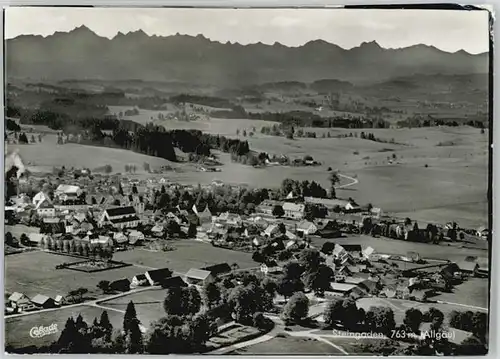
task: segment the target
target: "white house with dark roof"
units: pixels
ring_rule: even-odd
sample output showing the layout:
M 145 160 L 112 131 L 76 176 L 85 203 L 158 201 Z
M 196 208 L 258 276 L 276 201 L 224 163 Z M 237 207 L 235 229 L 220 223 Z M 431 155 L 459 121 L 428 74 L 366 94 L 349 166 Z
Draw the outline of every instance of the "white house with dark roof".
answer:
M 198 269 L 194 268 L 191 268 L 186 274 L 185 276 L 188 283 L 193 284 L 202 284 L 208 281 L 213 279 L 213 276 L 211 272 L 207 270 Z
M 99 225 L 101 226 L 109 224 L 118 229 L 129 228 L 134 228 L 138 226 L 140 220 L 136 213 L 135 209 L 131 205 L 126 207 L 119 207 L 109 208 L 104 211 L 99 221 Z
M 64 184 L 60 184 L 57 188 L 54 193 L 54 196 L 60 200 L 60 201 L 77 200 L 82 193 L 82 191 L 79 186 L 70 185 Z
M 303 219 L 305 214 L 305 205 L 301 203 L 295 204 L 297 203 L 285 202 L 282 207 L 285 213 L 284 217 L 290 218 L 293 219 Z

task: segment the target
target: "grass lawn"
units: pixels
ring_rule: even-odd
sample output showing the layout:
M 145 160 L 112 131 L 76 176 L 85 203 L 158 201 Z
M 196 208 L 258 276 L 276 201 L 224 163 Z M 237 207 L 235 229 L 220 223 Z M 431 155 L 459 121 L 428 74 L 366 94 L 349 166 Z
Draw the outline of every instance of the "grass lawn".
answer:
M 370 353 L 365 351 L 361 346 L 368 344 L 374 344 L 378 343 L 381 339 L 362 338 L 358 339 L 352 338 L 341 338 L 323 337 L 328 341 L 341 347 L 346 351 L 351 354 L 358 356 L 360 355 L 365 356 L 363 355 L 370 356 L 377 355 L 377 353 Z
M 357 176 L 360 183 L 337 191 L 337 195 L 342 198 L 354 197 L 360 204 L 371 203 L 389 213 L 402 217 L 408 216 L 421 222 L 442 222 L 457 221 L 461 226 L 475 228 L 487 224 L 488 150 L 488 138 L 477 129 L 466 128 L 373 129 L 369 131 L 378 138 L 388 140 L 394 139 L 396 144 L 376 142 L 359 138 L 361 130 L 327 129 L 334 135 L 345 133 L 358 133 L 358 137 L 338 138 L 298 138 L 291 140 L 281 137 L 262 135 L 259 128 L 272 123 L 241 119 L 210 119 L 189 122 L 163 121 L 166 128 L 192 128 L 211 133 L 248 140 L 251 149 L 277 155 L 285 154 L 293 158 L 301 158 L 308 155 L 321 162 L 321 167 L 271 167 L 259 169 L 231 162 L 228 154 L 220 154 L 222 173 L 198 172 L 192 164 L 179 163 L 172 165 L 178 169 L 168 174 L 170 180 L 191 184 L 209 183 L 215 179 L 230 183 L 246 184 L 252 186 L 278 187 L 285 178 L 315 181 L 324 186 L 329 186 L 327 168 L 337 169 L 348 175 Z M 154 168 L 172 163 L 166 160 L 123 150 L 74 144 L 56 145 L 56 135 L 47 134 L 42 143 L 26 145 L 11 145 L 19 150 L 29 169 L 50 171 L 53 166 L 84 166 L 92 169 L 109 163 L 115 172 L 124 172 L 123 163 L 136 164 L 141 176 L 146 175 L 142 170 L 145 161 Z M 252 129 L 256 126 L 256 134 L 251 137 L 236 136 L 236 129 Z M 149 121 L 154 114 L 144 110 L 139 122 Z M 396 163 L 390 164 L 387 157 L 397 156 Z M 326 129 L 309 129 L 320 133 Z M 440 143 L 452 144 L 443 147 Z
M 76 167 L 86 167 L 92 169 L 108 164 L 112 166 L 114 172 L 124 172 L 124 164 L 135 164 L 139 171 L 143 171 L 143 163 L 147 161 L 153 168 L 165 165 L 171 165 L 171 162 L 161 158 L 141 154 L 131 151 L 113 148 L 82 145 L 73 143 L 69 143 L 62 145 L 57 145 L 57 135 L 47 134 L 41 143 L 18 145 L 9 145 L 9 149 L 18 149 L 20 154 L 29 170 L 34 172 L 39 171 L 47 171 L 51 172 L 53 167 L 57 167 L 66 166 L 67 168 Z
M 165 315 L 163 307 L 163 302 L 166 290 L 160 289 L 155 289 L 132 294 L 107 301 L 99 303 L 101 306 L 111 308 L 122 311 L 125 311 L 127 306 L 130 301 L 133 301 L 137 312 L 137 316 L 143 326 L 148 328 L 151 323 Z
M 249 268 L 258 266 L 258 264 L 251 259 L 251 253 L 247 253 L 214 247 L 210 244 L 191 240 L 185 240 L 181 241 L 173 241 L 172 244 L 177 250 L 165 252 L 152 252 L 144 250 L 138 248 L 130 251 L 118 252 L 114 254 L 114 259 L 128 263 L 142 265 L 156 268 L 167 267 L 176 272 L 184 273 L 193 268 L 200 268 L 210 265 L 225 262 L 231 265 L 236 262 L 240 268 Z
M 312 244 L 320 249 L 325 242 L 331 242 L 341 244 L 359 244 L 364 248 L 370 246 L 375 249 L 375 253 L 388 254 L 394 254 L 405 255 L 411 251 L 419 253 L 421 257 L 431 259 L 439 259 L 455 261 L 460 261 L 464 260 L 466 256 L 477 256 L 481 261 L 488 261 L 488 251 L 481 249 L 463 248 L 460 243 L 455 243 L 448 245 L 448 243 L 442 243 L 438 245 L 434 244 L 411 242 L 381 237 L 376 238 L 369 236 L 359 235 L 342 238 L 330 239 L 319 238 L 313 237 Z
M 53 341 L 58 339 L 65 325 L 67 319 L 72 315 L 75 319 L 79 313 L 90 326 L 95 318 L 100 317 L 104 309 L 83 305 L 78 307 L 64 308 L 59 310 L 47 312 L 35 313 L 25 316 L 9 318 L 5 318 L 5 345 L 11 345 L 15 347 L 22 347 L 30 345 L 35 345 L 40 346 L 49 344 Z M 41 338 L 31 338 L 29 332 L 32 327 L 45 326 L 49 326 L 56 323 L 58 332 Z M 115 311 L 107 310 L 110 321 L 114 328 L 118 328 L 122 326 L 123 318 L 123 314 Z
M 107 280 L 111 281 L 123 278 L 131 278 L 136 274 L 144 272 L 145 270 L 131 266 L 93 273 L 88 273 L 65 269 L 56 270 L 54 266 L 67 262 L 77 262 L 78 258 L 52 254 L 40 251 L 34 251 L 5 257 L 5 291 L 11 293 L 15 291 L 21 292 L 31 297 L 37 294 L 42 294 L 54 298 L 57 294 L 66 295 L 68 291 L 81 287 L 86 287 L 89 291 L 89 296 L 97 296 L 102 295 L 101 291 L 96 288 L 96 286 L 100 280 Z
M 311 338 L 289 337 L 281 338 L 283 337 L 277 337 L 267 341 L 247 347 L 239 349 L 233 352 L 227 354 L 232 355 L 239 354 L 244 355 L 342 355 L 344 354 L 334 347 L 327 344 Z
M 396 325 L 402 325 L 406 310 L 413 308 L 419 309 L 422 313 L 426 312 L 429 308 L 433 307 L 442 311 L 445 317 L 445 323 L 447 323 L 449 318 L 448 317 L 450 312 L 454 310 L 461 311 L 466 311 L 468 310 L 477 311 L 477 309 L 470 309 L 459 305 L 436 303 L 421 303 L 413 301 L 396 299 L 376 298 L 362 298 L 357 300 L 357 306 L 363 308 L 366 312 L 373 306 L 380 306 L 389 307 L 393 309 L 395 317 Z

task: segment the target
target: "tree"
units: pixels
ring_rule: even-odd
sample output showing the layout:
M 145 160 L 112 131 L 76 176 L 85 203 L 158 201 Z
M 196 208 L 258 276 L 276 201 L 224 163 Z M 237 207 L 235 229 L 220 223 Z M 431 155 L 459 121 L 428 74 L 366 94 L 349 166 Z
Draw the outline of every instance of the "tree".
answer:
M 246 286 L 242 285 L 236 287 L 232 289 L 229 295 L 228 300 L 231 308 L 234 315 L 234 319 L 239 323 L 244 324 L 252 324 L 252 315 L 257 311 L 261 309 L 262 302 L 260 301 L 261 297 L 260 292 L 258 292 L 259 288 L 253 284 L 251 284 Z
M 277 217 L 281 217 L 285 215 L 285 213 L 282 206 L 280 205 L 276 205 L 273 207 L 272 214 L 273 216 Z
M 20 242 L 21 244 L 26 246 L 29 245 L 29 237 L 24 233 L 22 233 L 20 237 Z
M 174 220 L 170 220 L 167 224 L 166 228 L 166 232 L 170 235 L 172 236 L 177 234 L 180 233 L 180 227 L 178 223 Z
M 299 255 L 298 261 L 299 265 L 303 268 L 305 272 L 309 272 L 317 270 L 320 264 L 324 262 L 324 260 L 320 253 L 317 249 L 307 248 L 301 251 Z
M 163 303 L 163 307 L 165 311 L 168 315 L 193 315 L 197 313 L 200 309 L 201 305 L 201 297 L 198 291 L 195 287 L 189 287 L 185 288 L 181 287 L 175 287 L 167 289 L 165 298 Z
M 414 333 L 418 334 L 421 333 L 419 329 L 422 322 L 423 316 L 422 312 L 418 309 L 414 308 L 409 308 L 405 313 L 405 317 L 403 321 L 403 322 L 406 326 L 408 328 Z
M 330 283 L 334 273 L 332 269 L 324 264 L 320 264 L 317 269 L 309 271 L 305 275 L 305 283 L 307 287 L 314 291 L 317 296 L 323 296 L 325 291 L 329 290 L 331 287 Z
M 127 333 L 130 329 L 132 320 L 137 318 L 137 315 L 133 301 L 130 301 L 127 306 L 123 321 L 123 332 Z
M 458 347 L 455 354 L 456 355 L 470 356 L 485 355 L 488 353 L 488 349 L 483 341 L 478 338 L 474 336 L 470 336 L 462 341 Z
M 389 335 L 395 327 L 394 313 L 391 308 L 385 307 L 371 307 L 367 313 L 366 312 L 365 322 L 369 330 L 371 330 L 375 332 L 379 332 L 384 334 Z
M 149 173 L 151 172 L 150 165 L 149 163 L 144 162 L 143 167 L 146 172 Z
M 281 316 L 283 320 L 286 324 L 291 323 L 299 323 L 307 317 L 309 309 L 309 300 L 303 292 L 297 292 L 290 298 L 284 308 Z
M 355 301 L 351 298 L 347 298 L 343 300 L 341 299 L 334 300 L 329 303 L 325 310 L 324 315 L 324 319 L 326 324 L 333 327 L 336 322 L 340 323 L 347 329 L 354 329 L 365 320 L 365 314 L 363 309 L 361 308 L 358 309 Z
M 285 299 L 291 297 L 294 293 L 302 291 L 304 288 L 304 284 L 300 279 L 300 277 L 293 278 L 289 278 L 289 277 L 284 276 L 278 281 L 277 286 L 277 292 L 285 297 Z
M 109 319 L 107 311 L 106 310 L 102 312 L 100 319 L 99 324 L 102 329 L 107 340 L 111 340 L 112 333 L 113 331 L 113 327 Z
M 190 223 L 188 229 L 187 236 L 190 238 L 195 238 L 197 235 L 197 227 L 195 223 Z
M 143 350 L 143 342 L 142 333 L 140 329 L 140 323 L 137 316 L 134 303 L 130 301 L 127 306 L 123 321 L 123 327 L 124 339 L 125 353 L 130 354 L 141 353 Z
M 221 291 L 219 287 L 216 283 L 212 281 L 207 281 L 209 282 L 204 283 L 201 296 L 203 302 L 206 307 L 210 309 L 218 305 L 221 300 Z
M 101 289 L 103 292 L 104 293 L 108 293 L 110 289 L 110 282 L 106 280 L 102 280 L 97 284 L 97 288 Z
M 475 336 L 484 342 L 488 341 L 487 340 L 488 322 L 488 317 L 487 313 L 477 311 L 477 312 L 474 313 L 472 320 L 472 332 L 474 336 Z
M 25 133 L 24 132 L 19 135 L 19 141 L 18 139 L 19 143 L 29 144 L 27 143 L 29 142 L 27 137 Z

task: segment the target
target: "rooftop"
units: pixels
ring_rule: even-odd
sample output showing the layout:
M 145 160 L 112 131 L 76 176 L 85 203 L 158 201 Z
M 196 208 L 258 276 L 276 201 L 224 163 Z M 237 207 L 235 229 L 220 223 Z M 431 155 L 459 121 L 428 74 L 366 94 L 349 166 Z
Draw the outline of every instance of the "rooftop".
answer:
M 210 276 L 211 274 L 211 272 L 206 270 L 192 268 L 186 273 L 186 277 L 188 278 L 192 278 L 197 279 L 204 280 Z

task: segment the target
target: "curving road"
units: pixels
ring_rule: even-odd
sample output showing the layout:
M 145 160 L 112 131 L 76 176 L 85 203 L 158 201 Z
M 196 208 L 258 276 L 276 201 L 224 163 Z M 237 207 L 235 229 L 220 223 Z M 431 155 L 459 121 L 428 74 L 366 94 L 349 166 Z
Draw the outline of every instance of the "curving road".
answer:
M 351 181 L 351 182 L 341 185 L 335 186 L 335 189 L 340 189 L 352 186 L 360 182 L 359 181 L 359 180 L 353 177 L 348 176 L 343 174 L 338 173 L 338 176 L 341 177 L 345 178 Z

